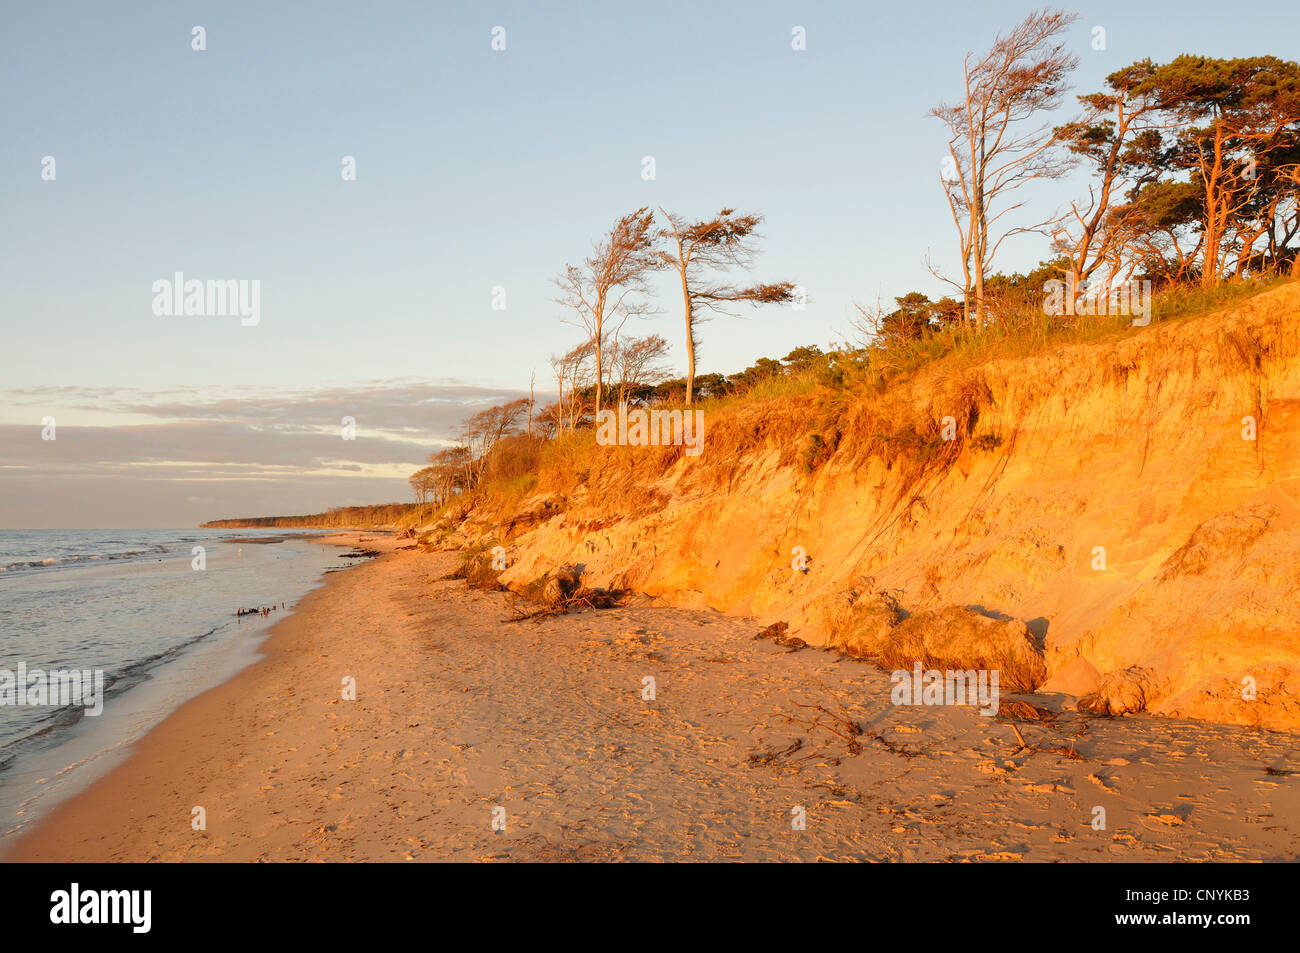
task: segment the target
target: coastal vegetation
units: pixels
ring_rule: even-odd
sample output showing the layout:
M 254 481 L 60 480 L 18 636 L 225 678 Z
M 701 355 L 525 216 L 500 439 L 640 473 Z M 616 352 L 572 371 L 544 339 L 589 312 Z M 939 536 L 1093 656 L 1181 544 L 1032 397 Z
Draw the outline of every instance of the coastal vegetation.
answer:
M 361 528 L 384 528 L 391 527 L 420 509 L 416 504 L 404 503 L 388 503 L 375 505 L 331 508 L 328 512 L 307 515 L 254 517 L 214 520 L 201 524 L 201 528 L 210 529 L 239 528 Z
M 700 372 L 697 363 L 702 323 L 742 305 L 802 307 L 807 293 L 791 279 L 756 281 L 745 278 L 757 260 L 763 214 L 729 207 L 699 216 L 645 206 L 621 216 L 578 265 L 566 265 L 555 280 L 562 322 L 583 332 L 580 341 L 550 359 L 553 400 L 538 402 L 534 380 L 525 396 L 472 412 L 409 480 L 415 503 L 333 509 L 323 514 L 214 521 L 210 527 L 417 527 L 482 506 L 502 513 L 539 486 L 572 489 L 593 472 L 597 417 L 606 405 L 665 409 L 783 406 L 760 425 L 784 442 L 783 457 L 810 474 L 835 452 L 855 407 L 875 399 L 924 370 L 948 380 L 981 363 L 1139 333 L 1236 302 L 1300 274 L 1300 64 L 1268 55 L 1226 59 L 1186 54 L 1160 64 L 1144 58 L 1109 74 L 1099 90 L 1077 95 L 1077 113 L 1056 123 L 1077 61 L 1063 37 L 1078 18 L 1064 11 L 1042 9 L 999 36 L 985 54 L 968 56 L 955 73 L 960 96 L 930 111 L 949 133 L 938 184 L 956 227 L 946 272 L 926 256 L 927 268 L 953 290 L 944 298 L 913 290 L 887 302 L 858 303 L 845 340 L 806 345 L 732 373 Z M 873 451 L 923 469 L 945 450 L 935 434 L 882 425 L 868 443 Z M 669 365 L 670 342 L 660 334 L 634 334 L 634 321 L 672 306 L 682 311 L 686 367 L 678 376 Z M 1047 258 L 1026 274 L 996 269 L 1008 239 L 1032 235 L 1043 240 Z M 1087 173 L 1086 191 L 1048 209 L 1043 194 L 1080 169 Z M 746 438 L 713 430 L 708 453 L 735 451 Z M 638 464 L 671 466 L 681 449 L 664 446 Z M 672 305 L 655 303 L 654 276 L 667 278 Z
M 458 442 L 435 451 L 410 481 L 419 507 L 405 518 L 417 523 L 444 509 L 462 513 L 474 502 L 513 503 L 539 484 L 567 485 L 589 472 L 597 413 L 613 398 L 632 407 L 720 409 L 740 401 L 799 401 L 800 414 L 781 414 L 791 454 L 810 473 L 835 449 L 851 407 L 931 365 L 950 378 L 973 364 L 1142 331 L 1232 303 L 1300 274 L 1300 64 L 1270 56 L 1225 59 L 1183 54 L 1164 64 L 1143 59 L 1108 75 L 1101 90 L 1077 96 L 1079 114 L 1063 124 L 1051 125 L 1077 63 L 1062 38 L 1075 16 L 1047 9 L 1031 15 L 961 66 L 959 99 L 931 111 L 951 133 L 939 183 L 956 225 L 956 269 L 951 275 L 929 265 L 955 292 L 937 300 L 919 291 L 858 308 L 850 341 L 802 347 L 731 374 L 696 372 L 701 317 L 742 304 L 797 305 L 802 291 L 793 281 L 736 282 L 728 275 L 753 267 L 762 214 L 728 209 L 698 218 L 643 207 L 620 218 L 580 266 L 568 266 L 557 280 L 566 321 L 582 329 L 586 338 L 553 359 L 555 402 L 539 408 L 531 396 L 473 413 L 461 426 Z M 663 270 L 680 289 L 688 364 L 684 376 L 671 376 L 663 337 L 628 335 L 629 319 L 655 311 L 648 277 Z M 1022 187 L 1058 182 L 1080 167 L 1090 173 L 1086 197 L 1068 198 L 1061 208 L 1035 213 Z M 1028 233 L 1044 237 L 1049 257 L 1027 274 L 995 270 L 1005 239 Z M 925 454 L 935 435 L 893 432 L 878 447 L 891 455 Z M 1136 319 L 1128 289 L 1141 286 L 1149 311 Z M 670 465 L 679 454 L 666 447 L 656 458 Z M 709 453 L 725 441 L 714 432 Z
M 754 265 L 759 212 L 694 220 L 642 208 L 620 219 L 581 273 L 591 277 L 622 241 L 624 276 L 572 306 L 586 338 L 555 359 L 556 401 L 539 407 L 531 397 L 475 412 L 411 481 L 422 504 L 399 521 L 430 548 L 483 549 L 491 583 L 525 594 L 567 566 L 581 567 L 580 584 L 752 616 L 799 642 L 895 662 L 918 655 L 960 668 L 1000 667 L 1020 689 L 1071 693 L 1087 711 L 1146 711 L 1289 729 L 1300 723 L 1284 685 L 1300 667 L 1294 585 L 1258 575 L 1300 544 L 1281 515 L 1294 439 L 1288 409 L 1300 361 L 1300 65 L 1275 58 L 1143 60 L 1108 75 L 1101 91 L 1079 96 L 1080 114 L 1061 125 L 1054 112 L 1074 63 L 1059 37 L 1073 17 L 1038 12 L 964 65 L 963 98 L 934 112 L 952 134 L 939 185 L 954 216 L 957 270 L 931 269 L 953 289 L 938 300 L 919 290 L 858 308 L 846 340 L 802 346 L 726 375 L 693 367 L 703 303 L 800 306 L 804 291 L 792 281 L 757 283 L 727 277 Z M 672 376 L 663 342 L 626 334 L 630 317 L 652 311 L 650 272 L 661 267 L 679 284 L 689 236 L 720 231 L 715 257 L 691 257 L 681 298 L 688 338 L 686 375 Z M 701 455 L 675 442 L 601 439 L 614 399 L 631 407 L 704 415 Z M 1044 240 L 1045 260 L 1025 273 L 999 268 L 1007 238 L 1034 234 Z M 1089 172 L 1085 193 L 1052 212 L 1034 205 L 1072 169 Z M 1203 622 L 1227 611 L 1243 616 L 1235 629 Z M 1188 552 L 1198 572 L 1181 571 Z

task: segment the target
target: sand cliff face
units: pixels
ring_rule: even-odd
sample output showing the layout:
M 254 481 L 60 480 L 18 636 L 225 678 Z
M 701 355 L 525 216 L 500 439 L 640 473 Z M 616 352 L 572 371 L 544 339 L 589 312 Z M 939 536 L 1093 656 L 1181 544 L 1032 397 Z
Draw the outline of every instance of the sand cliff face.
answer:
M 460 541 L 495 538 L 507 545 L 506 585 L 522 585 L 566 562 L 584 566 L 584 584 L 633 588 L 679 604 L 784 621 L 805 641 L 896 661 L 911 651 L 933 661 L 1015 666 L 1027 684 L 1080 697 L 1097 712 L 1137 710 L 1300 731 L 1300 286 L 1290 283 L 1223 312 L 1139 330 L 1107 343 L 1071 346 L 1030 358 L 921 372 L 888 393 L 826 412 L 809 398 L 768 405 L 738 404 L 706 415 L 703 454 L 694 458 L 656 448 L 600 448 L 606 459 L 565 489 L 545 486 L 505 524 L 467 521 L 456 534 Z M 824 416 L 821 462 L 808 474 L 789 424 L 811 414 Z

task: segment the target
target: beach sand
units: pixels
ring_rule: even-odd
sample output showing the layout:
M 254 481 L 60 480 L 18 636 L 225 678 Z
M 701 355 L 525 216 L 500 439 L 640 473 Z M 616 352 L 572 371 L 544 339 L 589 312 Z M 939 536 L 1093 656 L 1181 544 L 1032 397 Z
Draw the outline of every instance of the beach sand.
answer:
M 360 544 L 383 552 L 377 559 L 333 574 L 271 631 L 262 661 L 182 707 L 141 741 L 127 762 L 64 804 L 13 846 L 5 860 L 161 861 L 450 860 L 1293 860 L 1300 849 L 1300 770 L 1293 736 L 1211 724 L 1142 717 L 1083 719 L 1072 712 L 1016 725 L 1034 751 L 1021 749 L 1011 722 L 966 708 L 892 706 L 889 675 L 862 661 L 758 638 L 752 620 L 644 604 L 513 622 L 512 596 L 442 579 L 458 560 L 379 536 Z M 841 717 L 865 728 L 850 745 Z M 206 830 L 192 829 L 195 807 L 206 811 Z M 341 697 L 348 676 L 356 679 L 356 701 Z M 1078 760 L 1042 749 L 1077 750 Z

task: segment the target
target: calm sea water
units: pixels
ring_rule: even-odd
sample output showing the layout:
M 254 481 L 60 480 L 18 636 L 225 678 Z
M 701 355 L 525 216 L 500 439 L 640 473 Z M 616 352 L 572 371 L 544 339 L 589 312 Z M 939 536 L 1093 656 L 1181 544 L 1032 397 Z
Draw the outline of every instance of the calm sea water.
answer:
M 184 701 L 222 681 L 253 661 L 267 629 L 322 580 L 325 570 L 352 565 L 343 548 L 309 543 L 304 532 L 255 530 L 0 530 L 0 683 L 23 662 L 28 670 L 100 670 L 105 678 L 103 713 L 88 717 L 83 706 L 0 704 L 0 844 L 54 803 L 89 783 L 123 758 L 129 746 Z M 239 608 L 277 606 L 269 617 L 235 615 Z M 202 569 L 195 568 L 195 547 L 202 547 Z

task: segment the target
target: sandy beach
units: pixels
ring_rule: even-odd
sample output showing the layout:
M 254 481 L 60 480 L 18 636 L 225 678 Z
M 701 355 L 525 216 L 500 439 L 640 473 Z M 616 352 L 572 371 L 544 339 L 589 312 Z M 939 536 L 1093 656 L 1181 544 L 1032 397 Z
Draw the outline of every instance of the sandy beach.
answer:
M 181 708 L 146 737 L 123 765 L 59 808 L 13 847 L 6 859 L 27 861 L 580 860 L 1264 860 L 1293 858 L 1300 850 L 1300 783 L 1292 736 L 1236 727 L 1149 717 L 1089 718 L 1064 710 L 1053 720 L 988 719 L 971 708 L 893 706 L 887 672 L 837 654 L 754 638 L 759 628 L 747 619 L 648 604 L 517 621 L 511 594 L 474 590 L 444 577 L 457 562 L 454 553 L 429 553 L 384 537 L 365 536 L 361 546 L 383 552 L 372 561 L 332 574 L 271 632 L 263 660 Z M 854 745 L 843 735 L 845 719 L 862 727 Z M 344 699 L 344 678 L 355 678 L 356 701 Z M 196 806 L 206 812 L 206 830 L 191 826 Z M 1097 806 L 1105 809 L 1105 829 L 1094 829 Z M 1077 760 L 1045 749 L 1074 748 Z

